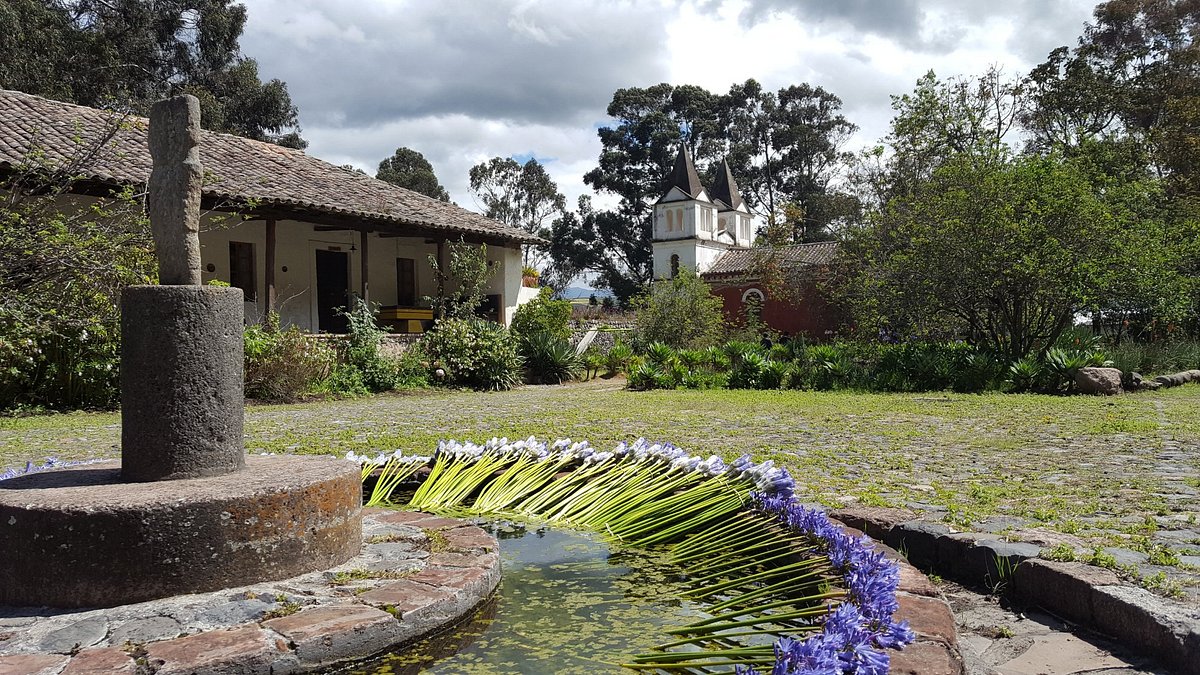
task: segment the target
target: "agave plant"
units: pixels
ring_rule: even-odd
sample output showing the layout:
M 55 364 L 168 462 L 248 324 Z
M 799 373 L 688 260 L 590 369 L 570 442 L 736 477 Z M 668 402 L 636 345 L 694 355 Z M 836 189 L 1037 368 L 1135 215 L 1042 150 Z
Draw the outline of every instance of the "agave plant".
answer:
M 619 343 L 613 346 L 605 356 L 605 366 L 608 372 L 614 375 L 622 372 L 626 372 L 634 355 L 633 351 L 627 344 Z
M 522 338 L 520 350 L 526 370 L 531 379 L 544 383 L 557 384 L 573 379 L 579 375 L 583 368 L 583 364 L 568 341 L 548 333 L 542 332 Z
M 801 506 L 793 498 L 794 483 L 786 471 L 768 461 L 757 465 L 746 455 L 728 465 L 715 455 L 703 460 L 669 444 L 653 444 L 642 439 L 604 452 L 566 439 L 548 445 L 533 438 L 514 442 L 496 438 L 482 445 L 443 441 L 432 458 L 418 457 L 407 463 L 398 456 L 387 457 L 378 484 L 392 484 L 391 471 L 414 476 L 413 466 L 431 465 L 429 474 L 406 507 L 437 512 L 523 519 L 593 530 L 620 547 L 668 547 L 672 560 L 695 583 L 689 597 L 701 612 L 693 623 L 666 631 L 668 640 L 651 652 L 633 657 L 625 666 L 638 671 L 704 672 L 810 663 L 821 672 L 887 673 L 887 655 L 880 650 L 909 643 L 913 637 L 906 624 L 892 622 L 899 569 L 861 539 L 852 538 L 820 513 Z M 882 670 L 861 667 L 867 663 L 882 664 Z

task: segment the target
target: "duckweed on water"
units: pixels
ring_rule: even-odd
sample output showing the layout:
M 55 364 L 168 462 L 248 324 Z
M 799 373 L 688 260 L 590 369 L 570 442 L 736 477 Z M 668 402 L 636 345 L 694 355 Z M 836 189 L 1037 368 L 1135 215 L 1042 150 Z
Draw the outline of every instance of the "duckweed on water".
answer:
M 667 628 L 684 624 L 698 616 L 698 609 L 681 598 L 688 587 L 677 566 L 670 565 L 664 553 L 638 550 L 614 551 L 594 534 L 558 529 L 502 528 L 493 530 L 501 537 L 502 582 L 494 601 L 479 610 L 469 623 L 453 631 L 418 643 L 414 648 L 349 671 L 357 675 L 451 674 L 624 673 L 618 663 L 655 646 Z

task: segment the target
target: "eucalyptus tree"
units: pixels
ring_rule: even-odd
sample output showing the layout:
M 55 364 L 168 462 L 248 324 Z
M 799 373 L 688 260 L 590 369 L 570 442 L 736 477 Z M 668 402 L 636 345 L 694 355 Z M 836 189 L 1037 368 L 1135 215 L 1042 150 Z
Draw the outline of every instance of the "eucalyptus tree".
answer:
M 202 124 L 207 128 L 301 148 L 307 145 L 297 132 L 297 111 L 282 80 L 261 81 L 256 61 L 241 54 L 239 43 L 247 17 L 246 7 L 229 0 L 8 0 L 0 6 L 0 48 L 6 56 L 0 63 L 0 87 L 94 107 L 119 107 L 143 115 L 154 101 L 181 93 L 195 94 L 202 103 Z
M 399 147 L 391 157 L 386 158 L 379 163 L 376 178 L 398 186 L 407 188 L 443 202 L 449 202 L 449 195 L 439 181 L 430 162 L 419 152 L 406 147 Z
M 550 238 L 550 223 L 565 210 L 565 198 L 540 162 L 532 158 L 522 164 L 511 158 L 495 157 L 471 168 L 469 174 L 469 186 L 473 196 L 481 204 L 487 216 L 545 239 Z M 523 250 L 524 265 L 535 267 L 544 262 L 545 255 L 541 246 L 526 245 Z

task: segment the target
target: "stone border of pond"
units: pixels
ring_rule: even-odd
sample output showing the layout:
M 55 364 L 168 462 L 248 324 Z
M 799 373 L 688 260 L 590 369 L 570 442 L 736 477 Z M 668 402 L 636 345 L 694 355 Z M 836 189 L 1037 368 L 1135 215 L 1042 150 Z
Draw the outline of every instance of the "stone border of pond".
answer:
M 362 550 L 358 556 L 337 567 L 276 582 L 265 582 L 209 593 L 187 595 L 104 609 L 78 610 L 0 607 L 0 675 L 113 675 L 152 672 L 158 675 L 197 673 L 224 675 L 303 673 L 367 659 L 445 629 L 466 618 L 495 591 L 501 577 L 495 537 L 467 522 L 418 512 L 364 509 Z
M 830 517 L 904 553 L 905 561 L 926 570 L 934 571 L 966 584 L 991 588 L 1003 586 L 1017 602 L 1043 610 L 1111 638 L 1125 646 L 1152 657 L 1181 675 L 1200 675 L 1200 611 L 1158 596 L 1145 589 L 1125 582 L 1108 569 L 1076 562 L 1056 562 L 1038 558 L 1042 548 L 1033 544 L 1003 541 L 998 535 L 970 532 L 952 532 L 946 525 L 917 519 L 908 510 L 874 507 L 833 510 Z

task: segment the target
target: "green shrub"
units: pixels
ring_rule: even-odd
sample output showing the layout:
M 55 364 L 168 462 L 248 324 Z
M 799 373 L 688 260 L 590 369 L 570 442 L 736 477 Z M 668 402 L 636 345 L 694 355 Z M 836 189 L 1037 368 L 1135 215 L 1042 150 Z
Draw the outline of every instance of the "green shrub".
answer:
M 672 279 L 655 282 L 649 292 L 634 299 L 633 303 L 636 313 L 635 345 L 648 345 L 655 342 L 661 342 L 674 348 L 700 349 L 716 344 L 724 331 L 724 322 L 721 299 L 712 294 L 707 284 L 692 271 L 684 268 Z
M 429 381 L 430 369 L 427 357 L 419 344 L 414 344 L 405 349 L 398 357 L 392 360 L 396 370 L 396 389 L 418 389 L 428 387 L 430 383 Z
M 756 351 L 744 351 L 733 363 L 729 377 L 729 387 L 736 389 L 761 389 L 763 372 L 768 364 L 768 360 Z
M 581 360 L 568 340 L 549 333 L 536 333 L 521 337 L 519 341 L 519 352 L 524 361 L 525 369 L 530 381 L 540 383 L 557 384 L 577 378 L 583 367 Z
M 608 352 L 605 356 L 605 367 L 608 372 L 614 375 L 628 370 L 631 361 L 634 357 L 634 353 L 631 347 L 623 343 L 616 343 Z
M 376 320 L 374 307 L 355 296 L 352 300 L 350 311 L 344 312 L 349 326 L 348 340 L 344 348 L 343 360 L 359 371 L 363 383 L 370 392 L 388 391 L 396 388 L 399 382 L 399 374 L 398 365 L 395 360 L 384 356 L 380 351 L 380 344 L 387 331 L 380 327 Z
M 278 315 L 271 315 L 264 324 L 247 326 L 244 332 L 244 366 L 245 392 L 248 397 L 263 401 L 278 402 L 295 401 L 305 394 L 314 391 L 322 381 L 328 377 L 337 362 L 337 352 L 324 341 L 305 335 L 295 326 L 280 330 Z
M 581 365 L 584 372 L 583 379 L 588 380 L 597 377 L 601 368 L 605 367 L 606 360 L 605 357 L 593 348 L 589 348 L 582 356 L 581 361 Z
M 673 364 L 677 359 L 675 352 L 670 346 L 661 342 L 656 342 L 649 345 L 646 350 L 645 355 L 646 361 L 653 365 L 663 367 Z
M 841 345 L 817 345 L 806 348 L 806 361 L 810 364 L 813 388 L 826 390 L 853 386 L 857 368 L 847 352 L 847 348 Z
M 422 340 L 421 345 L 433 368 L 445 369 L 447 383 L 484 390 L 503 390 L 511 388 L 519 382 L 523 363 L 517 349 L 517 343 L 507 329 L 495 323 L 479 319 L 443 319 Z
M 1010 385 L 1013 391 L 1019 393 L 1029 392 L 1037 390 L 1044 386 L 1045 376 L 1043 365 L 1037 357 L 1031 356 L 1026 356 L 1009 365 L 1008 373 Z
M 785 361 L 768 361 L 760 371 L 758 389 L 771 390 L 781 389 L 784 382 L 790 373 L 791 367 L 789 363 Z
M 1190 341 L 1167 341 L 1138 343 L 1126 341 L 1106 349 L 1115 367 L 1127 373 L 1135 371 L 1147 376 L 1172 373 L 1200 368 L 1200 342 Z
M 570 301 L 552 299 L 553 291 L 548 287 L 543 287 L 536 298 L 518 307 L 514 315 L 511 326 L 511 332 L 520 339 L 540 334 L 546 334 L 562 340 L 570 340 L 571 334 L 569 323 L 572 313 Z
M 371 391 L 365 383 L 361 372 L 353 366 L 347 363 L 339 363 L 331 369 L 329 376 L 318 383 L 315 388 L 315 393 L 323 394 L 331 396 L 351 398 L 369 395 Z
M 114 407 L 119 399 L 119 337 L 115 326 L 97 321 L 75 326 L 61 325 L 53 334 L 30 329 L 15 321 L 6 325 L 4 316 L 0 314 L 0 410 L 24 407 L 61 409 Z

